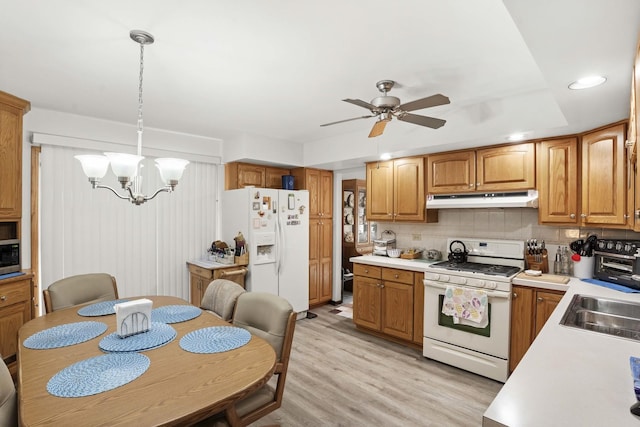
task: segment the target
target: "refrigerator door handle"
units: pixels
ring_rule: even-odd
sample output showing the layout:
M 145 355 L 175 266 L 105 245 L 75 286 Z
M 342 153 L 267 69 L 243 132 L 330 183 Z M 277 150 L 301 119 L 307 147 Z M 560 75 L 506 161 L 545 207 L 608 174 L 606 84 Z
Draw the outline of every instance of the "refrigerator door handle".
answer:
M 282 224 L 280 215 L 278 215 L 278 228 L 279 236 L 278 269 L 278 275 L 280 271 L 284 266 L 284 260 L 286 249 L 286 243 L 285 232 L 284 228 Z
M 280 271 L 280 262 L 282 249 L 281 248 L 280 229 L 281 228 L 279 215 L 276 215 L 275 228 L 276 228 L 275 237 L 276 241 L 275 248 L 276 253 L 275 254 L 275 272 L 277 276 Z

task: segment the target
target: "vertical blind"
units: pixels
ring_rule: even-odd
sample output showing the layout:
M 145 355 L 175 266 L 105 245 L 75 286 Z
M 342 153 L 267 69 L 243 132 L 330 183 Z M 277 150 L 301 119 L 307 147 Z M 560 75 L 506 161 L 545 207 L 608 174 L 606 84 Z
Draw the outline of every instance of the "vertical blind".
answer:
M 174 193 L 161 193 L 154 199 L 139 206 L 118 198 L 107 189 L 93 190 L 74 155 L 88 153 L 74 148 L 44 145 L 41 152 L 40 167 L 40 235 L 41 285 L 43 289 L 56 280 L 73 275 L 98 272 L 109 273 L 116 278 L 120 296 L 169 295 L 189 299 L 189 276 L 185 261 L 202 258 L 215 238 L 218 166 L 206 163 L 190 162 Z M 163 184 L 151 158 L 143 159 L 143 194 L 150 195 Z M 114 175 L 109 171 L 101 183 L 123 192 Z

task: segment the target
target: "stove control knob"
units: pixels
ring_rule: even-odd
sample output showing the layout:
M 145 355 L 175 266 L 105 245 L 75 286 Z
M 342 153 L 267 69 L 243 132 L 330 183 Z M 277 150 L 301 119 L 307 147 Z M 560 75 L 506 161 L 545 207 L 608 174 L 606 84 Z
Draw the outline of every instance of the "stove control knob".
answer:
M 605 249 L 606 245 L 606 241 L 602 240 L 598 240 L 600 241 L 597 241 L 597 245 L 600 250 L 601 250 Z
M 616 251 L 620 252 L 623 246 L 622 243 L 623 242 L 619 242 L 619 241 L 615 243 L 615 247 Z
M 632 254 L 632 245 L 628 243 L 627 242 L 624 246 L 624 252 L 630 254 Z
M 475 285 L 480 288 L 484 288 L 487 287 L 487 283 L 483 280 L 478 280 Z
M 450 282 L 450 276 L 448 275 L 440 275 L 439 281 L 440 280 L 442 282 Z
M 497 285 L 496 282 L 488 282 L 486 286 L 486 288 L 491 289 L 496 289 Z
M 614 243 L 612 241 L 608 241 L 606 246 L 607 250 L 608 248 L 609 250 L 614 248 Z

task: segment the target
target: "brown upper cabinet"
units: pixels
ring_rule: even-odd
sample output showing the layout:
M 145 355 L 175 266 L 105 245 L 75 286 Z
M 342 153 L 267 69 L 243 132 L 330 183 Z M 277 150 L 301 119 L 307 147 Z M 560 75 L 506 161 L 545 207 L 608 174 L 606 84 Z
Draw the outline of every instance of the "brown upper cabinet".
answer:
M 630 145 L 628 154 L 629 158 L 629 174 L 633 173 L 635 188 L 633 207 L 631 207 L 631 212 L 633 220 L 633 230 L 640 232 L 640 174 L 637 167 L 638 161 L 637 148 L 639 141 L 640 107 L 640 40 L 637 47 L 635 62 L 632 75 L 632 83 L 630 105 L 630 122 L 628 134 L 628 138 Z
M 411 157 L 382 162 L 375 162 L 366 164 L 367 184 L 367 199 L 366 203 L 367 221 L 390 221 L 437 222 L 437 211 L 432 210 L 427 212 L 425 202 L 425 196 L 424 157 Z
M 22 151 L 23 117 L 30 109 L 30 102 L 0 91 L 0 210 L 0 219 L 13 219 L 20 220 L 22 211 Z
M 627 172 L 625 142 L 625 124 L 619 124 L 612 126 L 582 135 L 581 146 L 582 155 L 581 192 L 582 198 L 580 219 L 583 226 L 601 225 L 626 227 L 629 222 L 629 215 L 626 209 L 628 191 L 633 191 L 631 179 L 627 177 Z
M 225 190 L 237 189 L 249 186 L 254 186 L 258 188 L 271 188 L 278 189 L 282 188 L 282 176 L 291 174 L 289 169 L 267 166 L 237 162 L 234 162 L 225 164 Z
M 460 193 L 479 191 L 511 191 L 531 189 L 535 188 L 535 151 L 533 142 L 513 145 L 502 146 L 483 149 L 428 155 L 427 168 L 428 172 L 427 183 L 428 194 L 437 194 Z
M 539 224 L 577 224 L 579 220 L 578 191 L 578 142 L 576 137 L 559 139 L 539 141 L 537 148 L 537 178 L 539 194 Z
M 296 189 L 305 189 L 309 191 L 309 214 L 310 218 L 332 218 L 333 208 L 333 171 L 310 168 L 296 168 L 291 170 L 291 173 L 294 177 L 294 184 Z

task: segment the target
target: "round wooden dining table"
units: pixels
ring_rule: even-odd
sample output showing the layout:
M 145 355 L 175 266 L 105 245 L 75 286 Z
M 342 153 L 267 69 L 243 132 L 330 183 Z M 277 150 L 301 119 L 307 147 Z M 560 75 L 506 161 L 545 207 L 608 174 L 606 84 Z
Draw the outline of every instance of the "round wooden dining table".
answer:
M 148 370 L 131 382 L 111 390 L 84 397 L 57 397 L 47 392 L 47 383 L 57 373 L 75 363 L 103 354 L 98 345 L 101 339 L 116 330 L 116 316 L 85 317 L 78 314 L 79 305 L 50 313 L 27 322 L 19 330 L 18 375 L 19 419 L 22 426 L 58 425 L 63 426 L 155 426 L 190 425 L 221 411 L 266 383 L 273 375 L 276 359 L 275 351 L 265 340 L 253 335 L 247 344 L 232 350 L 216 353 L 193 353 L 183 350 L 179 344 L 182 337 L 192 331 L 213 326 L 230 326 L 230 324 L 205 311 L 193 319 L 171 325 L 177 332 L 177 337 L 166 345 L 143 352 L 151 361 Z M 91 340 L 70 346 L 50 349 L 31 349 L 23 345 L 25 339 L 40 331 L 60 325 L 85 321 L 105 322 L 108 327 L 106 332 Z M 180 298 L 167 296 L 148 296 L 154 307 L 189 304 Z

